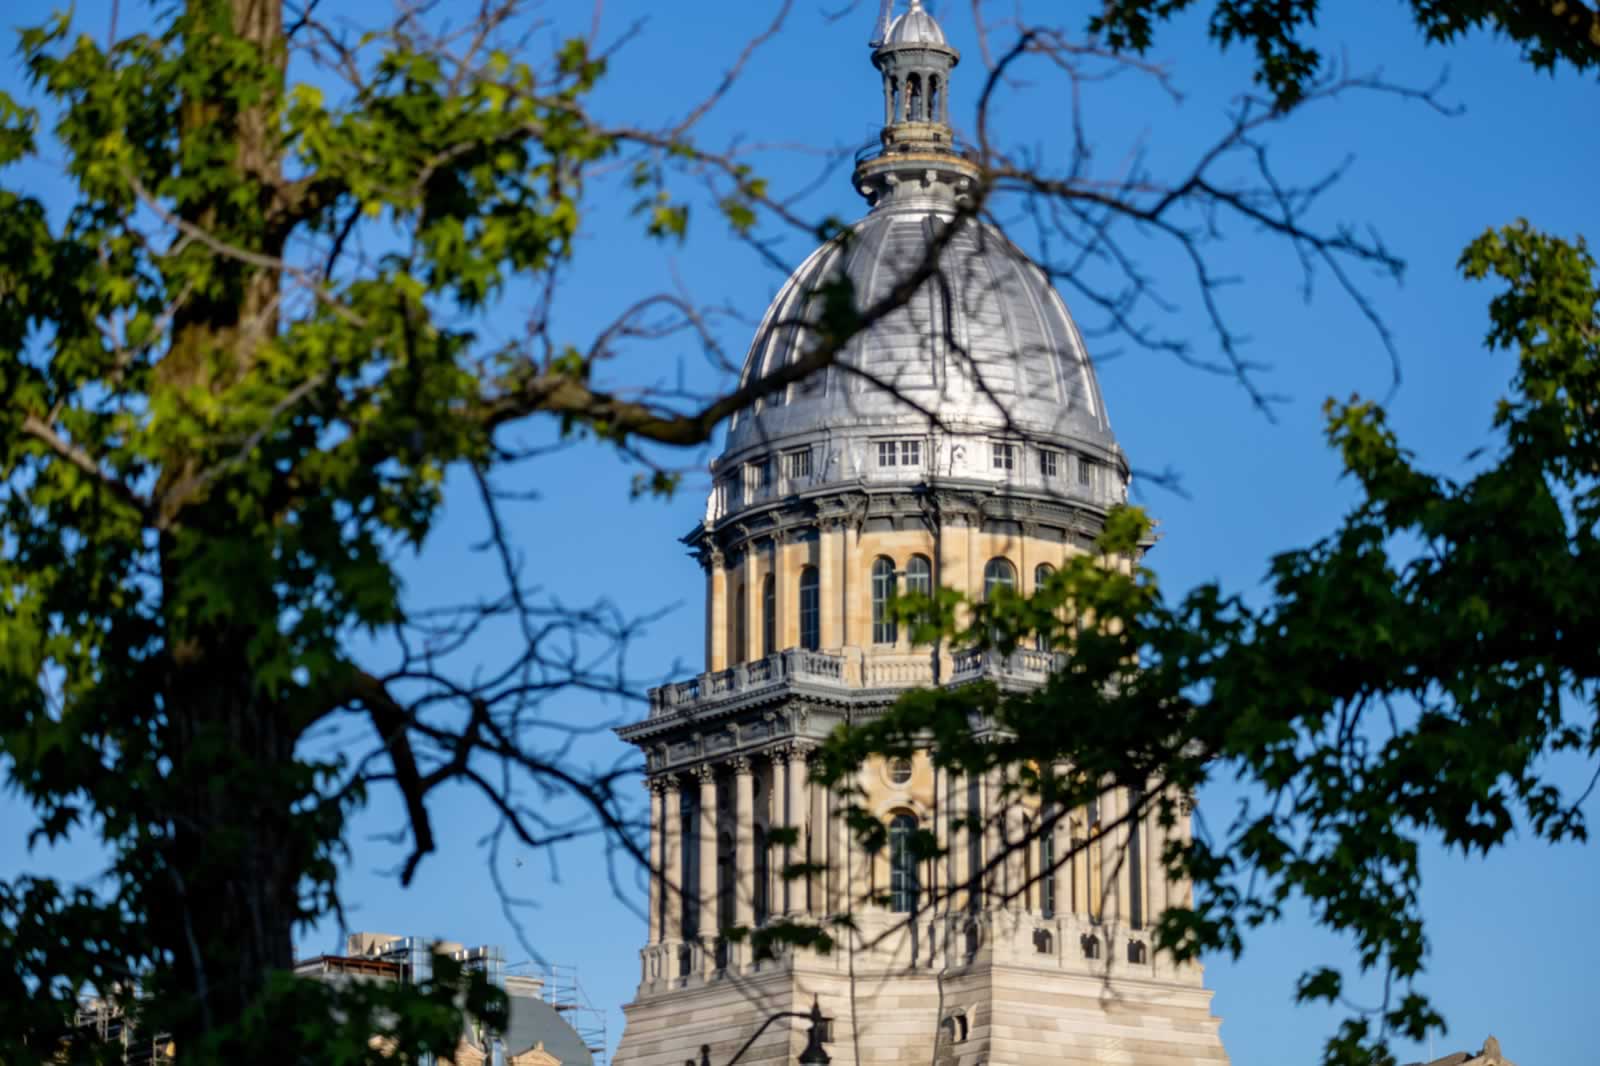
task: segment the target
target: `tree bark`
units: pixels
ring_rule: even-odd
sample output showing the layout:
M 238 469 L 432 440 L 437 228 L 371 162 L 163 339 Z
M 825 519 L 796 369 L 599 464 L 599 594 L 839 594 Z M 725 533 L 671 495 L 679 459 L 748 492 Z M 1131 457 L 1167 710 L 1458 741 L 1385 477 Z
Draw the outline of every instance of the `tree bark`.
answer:
M 292 930 L 308 914 L 299 897 L 327 826 L 295 807 L 310 794 L 309 770 L 295 762 L 296 725 L 259 677 L 262 639 L 276 633 L 278 609 L 268 566 L 270 548 L 241 523 L 220 482 L 190 497 L 193 476 L 219 459 L 180 439 L 164 457 L 155 492 L 161 541 L 166 660 L 162 693 L 171 765 L 166 780 L 169 835 L 162 852 L 165 869 L 147 874 L 153 939 L 172 959 L 174 982 L 170 1023 L 179 1046 L 199 1050 L 207 1037 L 235 1023 L 259 998 L 271 973 L 293 967 Z M 200 88 L 180 104 L 184 145 L 214 137 L 231 149 L 232 178 L 256 194 L 239 203 L 207 191 L 175 203 L 179 217 L 249 251 L 276 258 L 283 251 L 283 235 L 269 217 L 281 183 L 281 151 L 271 108 L 283 89 L 286 53 L 280 0 L 187 0 L 186 15 L 194 16 L 184 48 L 202 68 L 221 43 L 200 16 L 225 12 L 236 35 L 259 50 L 269 89 L 254 106 L 235 107 L 220 84 Z M 253 372 L 262 346 L 276 334 L 280 278 L 276 272 L 218 255 L 209 266 L 218 283 L 202 297 L 186 301 L 174 319 L 172 347 L 157 368 L 159 387 L 179 396 L 204 391 L 216 396 Z M 215 189 L 200 171 L 217 166 L 217 157 L 196 152 L 190 188 Z M 227 615 L 207 614 L 203 594 L 226 580 Z M 223 573 L 206 548 L 223 543 L 246 549 Z M 251 566 L 251 546 L 260 543 L 262 565 Z

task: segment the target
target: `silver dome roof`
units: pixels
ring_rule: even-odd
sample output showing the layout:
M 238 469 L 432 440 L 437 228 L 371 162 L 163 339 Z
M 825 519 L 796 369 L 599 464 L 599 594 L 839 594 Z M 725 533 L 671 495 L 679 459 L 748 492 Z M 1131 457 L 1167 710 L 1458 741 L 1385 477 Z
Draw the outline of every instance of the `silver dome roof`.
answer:
M 885 45 L 945 45 L 947 41 L 940 25 L 923 7 L 921 0 L 912 0 L 909 10 L 894 19 L 885 37 Z
M 928 431 L 930 412 L 950 433 L 1009 433 L 1079 445 L 1102 455 L 1116 448 L 1096 377 L 1080 335 L 1062 299 L 1042 271 L 992 225 L 968 221 L 946 247 L 941 260 L 941 278 L 924 285 L 911 301 L 854 339 L 835 366 L 791 387 L 732 419 L 725 458 L 816 430 Z M 790 277 L 771 304 L 747 358 L 741 380 L 749 382 L 797 359 L 815 337 L 806 324 L 819 310 L 806 296 L 843 273 L 853 284 L 858 308 L 872 305 L 917 264 L 937 229 L 953 217 L 952 209 L 931 199 L 882 205 L 853 227 L 847 240 L 819 247 Z
M 944 246 L 937 276 L 921 286 L 910 301 L 852 339 L 832 365 L 733 416 L 707 508 L 708 527 L 794 494 L 830 493 L 843 486 L 898 489 L 934 481 L 990 486 L 1003 494 L 1070 495 L 1101 509 L 1126 499 L 1128 465 L 1114 439 L 1082 337 L 1048 277 L 995 227 L 967 218 Z M 872 53 L 885 97 L 881 148 L 861 155 L 851 180 L 873 209 L 844 236 L 817 249 L 789 278 L 771 303 L 747 357 L 740 380 L 746 385 L 797 361 L 814 344 L 821 292 L 835 279 L 848 278 L 857 308 L 870 308 L 919 266 L 931 242 L 952 223 L 981 175 L 977 165 L 956 147 L 947 114 L 950 76 L 960 57 L 919 1 L 913 0 Z

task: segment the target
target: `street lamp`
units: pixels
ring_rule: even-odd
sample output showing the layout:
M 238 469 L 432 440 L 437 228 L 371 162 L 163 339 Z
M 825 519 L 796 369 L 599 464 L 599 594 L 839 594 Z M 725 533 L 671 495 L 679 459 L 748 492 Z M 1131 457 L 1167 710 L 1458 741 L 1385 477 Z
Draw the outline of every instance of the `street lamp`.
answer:
M 800 1054 L 798 1061 L 803 1066 L 828 1066 L 831 1060 L 822 1045 L 828 1037 L 828 1020 L 821 1014 L 819 1002 L 814 996 L 813 1006 L 808 1016 L 811 1023 L 807 1037 L 807 1044 Z
M 829 1040 L 829 1019 L 821 1014 L 819 1001 L 814 997 L 812 1009 L 808 1012 L 781 1012 L 769 1016 L 728 1062 L 725 1066 L 733 1066 L 773 1022 L 785 1018 L 795 1018 L 809 1020 L 811 1025 L 807 1035 L 807 1043 L 797 1061 L 804 1066 L 829 1066 L 831 1059 L 822 1045 Z M 702 1047 L 702 1066 L 709 1066 L 709 1047 Z M 692 1066 L 692 1061 L 685 1066 Z

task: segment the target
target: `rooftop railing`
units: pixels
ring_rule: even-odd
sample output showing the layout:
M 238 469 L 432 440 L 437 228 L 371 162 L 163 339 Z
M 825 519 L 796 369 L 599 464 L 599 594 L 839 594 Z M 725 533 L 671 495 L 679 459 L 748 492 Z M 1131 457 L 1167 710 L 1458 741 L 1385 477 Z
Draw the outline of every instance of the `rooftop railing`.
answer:
M 682 713 L 799 684 L 844 692 L 864 689 L 907 688 L 934 684 L 932 654 L 862 656 L 791 648 L 762 658 L 653 689 L 650 694 L 650 719 Z M 954 654 L 946 684 L 956 685 L 985 679 L 1014 684 L 1042 684 L 1064 659 L 1060 653 L 1019 649 L 1006 656 L 992 649 L 966 649 Z

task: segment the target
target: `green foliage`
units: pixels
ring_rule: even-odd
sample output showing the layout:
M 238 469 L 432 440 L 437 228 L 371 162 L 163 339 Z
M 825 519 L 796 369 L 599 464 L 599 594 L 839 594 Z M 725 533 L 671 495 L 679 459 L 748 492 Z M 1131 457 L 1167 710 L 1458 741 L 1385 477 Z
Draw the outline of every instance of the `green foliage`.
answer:
M 1095 553 L 1077 556 L 1032 597 L 1006 596 L 967 607 L 964 627 L 947 606 L 910 602 L 935 633 L 959 645 L 1005 653 L 1040 634 L 1066 658 L 1039 692 L 1007 695 L 988 685 L 909 694 L 889 714 L 833 737 L 820 772 L 832 783 L 848 782 L 862 759 L 931 743 L 942 763 L 974 773 L 996 766 L 1023 766 L 1017 789 L 1077 807 L 1110 785 L 1146 789 L 1159 819 L 1171 823 L 1175 800 L 1213 777 L 1239 779 L 1250 793 L 1226 831 L 1163 856 L 1198 887 L 1196 907 L 1167 911 L 1157 927 L 1158 946 L 1181 960 L 1209 950 L 1242 951 L 1249 930 L 1279 918 L 1292 898 L 1351 940 L 1363 971 L 1376 971 L 1391 992 L 1376 1011 L 1347 1019 L 1324 1053 L 1328 1064 L 1391 1063 L 1386 1041 L 1397 1034 L 1419 1040 L 1443 1023 L 1418 987 L 1427 956 L 1418 854 L 1430 837 L 1463 854 L 1488 852 L 1521 825 L 1549 841 L 1588 839 L 1581 798 L 1563 794 L 1548 777 L 1552 756 L 1575 752 L 1592 763 L 1600 753 L 1600 611 L 1587 591 L 1600 586 L 1600 284 L 1586 245 L 1545 235 L 1520 222 L 1477 238 L 1460 258 L 1465 276 L 1503 283 L 1489 305 L 1488 347 L 1516 352 L 1517 367 L 1494 421 L 1501 445 L 1477 473 L 1460 483 L 1418 469 L 1376 405 L 1358 401 L 1328 405 L 1328 435 L 1362 495 L 1341 526 L 1314 545 L 1273 559 L 1268 600 L 1258 608 L 1206 585 L 1170 603 L 1135 557 L 1147 523 L 1134 508 L 1113 512 Z M 1333 967 L 1311 966 L 1297 984 L 1297 998 L 1340 1003 L 1347 980 Z
M 0 164 L 59 156 L 67 209 L 52 217 L 35 190 L 0 184 L 0 642 L 0 748 L 9 787 L 35 808 L 37 840 L 95 837 L 111 858 L 101 895 L 24 877 L 0 885 L 0 1056 L 8 1064 L 98 1057 L 69 1033 L 79 995 L 120 996 L 196 1061 L 365 1061 L 453 1048 L 464 1012 L 492 1020 L 504 1005 L 442 963 L 431 985 L 329 988 L 287 979 L 292 932 L 334 910 L 346 815 L 367 798 L 345 757 L 307 758 L 300 745 L 310 728 L 339 713 L 369 716 L 389 776 L 407 798 L 417 856 L 427 850 L 427 791 L 461 770 L 454 760 L 424 775 L 409 745 L 417 713 L 360 668 L 356 640 L 406 619 L 397 563 L 434 531 L 449 470 L 492 471 L 506 459 L 498 431 L 538 413 L 624 449 L 635 439 L 701 444 L 716 419 L 672 416 L 596 389 L 593 351 L 554 339 L 484 352 L 482 317 L 518 278 L 548 283 L 573 257 L 588 176 L 631 144 L 641 233 L 681 241 L 690 223 L 670 168 L 706 158 L 685 140 L 602 129 L 585 109 L 607 65 L 575 39 L 541 67 L 490 49 L 468 66 L 409 25 L 365 34 L 325 81 L 290 85 L 280 8 L 239 0 L 188 0 L 156 10 L 153 30 L 103 46 L 60 16 L 19 32 L 19 54 L 42 108 L 0 96 Z M 1227 842 L 1170 856 L 1207 890 L 1203 906 L 1164 918 L 1161 941 L 1176 954 L 1232 947 L 1295 892 L 1358 940 L 1364 962 L 1413 978 L 1426 948 L 1416 914 L 1415 833 L 1435 830 L 1462 848 L 1492 848 L 1522 815 L 1548 837 L 1583 834 L 1583 821 L 1538 775 L 1550 750 L 1594 750 L 1594 529 L 1596 442 L 1593 262 L 1582 248 L 1516 227 L 1477 241 L 1462 262 L 1471 276 L 1503 279 L 1490 344 L 1519 351 L 1517 386 L 1497 417 L 1507 454 L 1463 486 L 1416 471 L 1373 406 L 1335 406 L 1329 426 L 1367 500 L 1327 541 L 1274 562 L 1272 605 L 1256 611 L 1209 588 L 1169 605 L 1146 569 L 1122 567 L 1148 528 L 1136 511 L 1113 515 L 1098 552 L 1063 568 L 1041 593 L 972 607 L 947 594 L 901 606 L 916 632 L 1003 653 L 1040 633 L 1071 656 L 1044 691 L 1021 698 L 988 686 L 919 694 L 828 752 L 833 781 L 869 753 L 934 740 L 953 765 L 1026 764 L 1020 787 L 1082 800 L 1106 781 L 1162 780 L 1181 793 L 1218 772 L 1244 773 L 1284 804 L 1241 821 Z M 1255 42 L 1269 86 L 1287 103 L 1318 65 L 1297 35 L 1317 5 L 1219 3 L 1218 40 Z M 1412 5 L 1442 38 L 1487 21 L 1528 45 L 1534 62 L 1593 66 L 1591 46 L 1525 4 Z M 1142 49 L 1180 2 L 1112 4 L 1099 19 L 1114 44 Z M 730 163 L 716 206 L 732 231 L 748 235 L 768 201 L 762 179 Z M 818 292 L 817 350 L 836 350 L 866 324 L 847 281 Z M 1403 999 L 1380 1022 L 1415 1032 L 1433 1021 L 1423 1000 Z M 825 950 L 837 932 L 777 924 L 761 935 Z M 1396 699 L 1411 709 L 1386 737 L 1369 716 Z M 1340 983 L 1316 972 L 1299 989 L 1305 998 L 1336 996 Z M 1356 1021 L 1330 1055 L 1377 1037 Z M 655 473 L 635 491 L 670 494 L 676 478 Z M 997 725 L 1003 744 L 975 744 L 973 723 Z M 875 850 L 883 827 L 862 817 L 853 823 Z M 1396 555 L 1400 537 L 1428 550 Z
M 0 183 L 0 546 L 0 748 L 9 787 L 36 809 L 35 840 L 96 836 L 111 856 L 111 904 L 39 881 L 0 885 L 0 928 L 18 962 L 13 993 L 0 1004 L 0 1033 L 58 1032 L 82 992 L 144 987 L 151 1026 L 178 1033 L 187 1057 L 263 1058 L 240 1050 L 259 1036 L 287 1060 L 324 1038 L 294 1017 L 334 993 L 268 982 L 291 961 L 290 934 L 334 908 L 345 815 L 366 800 L 349 759 L 309 759 L 296 746 L 309 728 L 336 713 L 369 715 L 411 805 L 418 851 L 426 850 L 425 780 L 408 746 L 406 710 L 355 661 L 355 639 L 406 619 L 397 567 L 434 529 L 450 468 L 494 469 L 499 427 L 544 410 L 619 445 L 664 423 L 658 412 L 595 395 L 588 359 L 569 343 L 482 353 L 481 318 L 515 279 L 545 279 L 571 259 L 588 171 L 619 153 L 619 135 L 598 127 L 584 107 L 606 66 L 580 39 L 564 43 L 544 67 L 489 49 L 465 59 L 408 23 L 367 34 L 315 83 L 288 84 L 286 36 L 275 4 L 193 0 L 156 11 L 153 30 L 103 45 L 61 15 L 19 33 L 19 58 L 53 127 L 42 143 L 39 112 L 0 95 L 0 162 L 60 157 L 66 208 L 52 217 L 36 190 Z M 646 189 L 656 206 L 645 231 L 682 239 L 688 213 Z M 641 480 L 637 491 L 669 495 L 677 478 L 662 472 Z M 351 999 L 341 1004 L 351 1040 L 368 1019 Z M 737 195 L 759 198 L 761 182 L 745 171 Z M 330 1057 L 370 1058 L 364 1038 Z M 14 1043 L 0 1051 L 8 1064 L 30 1060 Z
M 1448 44 L 1471 31 L 1490 29 L 1520 45 L 1525 60 L 1536 69 L 1551 70 L 1564 63 L 1581 73 L 1600 68 L 1600 12 L 1583 3 L 1542 0 L 1407 0 L 1414 20 L 1427 40 Z M 1249 45 L 1256 54 L 1255 80 L 1266 87 L 1279 108 L 1293 107 L 1322 72 L 1322 52 L 1307 41 L 1321 7 L 1320 0 L 1216 0 L 1208 19 L 1208 33 L 1224 49 L 1235 44 Z M 1108 0 L 1089 21 L 1090 32 L 1102 35 L 1111 48 L 1145 53 L 1154 41 L 1157 27 L 1196 6 L 1195 0 Z

